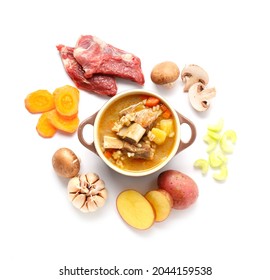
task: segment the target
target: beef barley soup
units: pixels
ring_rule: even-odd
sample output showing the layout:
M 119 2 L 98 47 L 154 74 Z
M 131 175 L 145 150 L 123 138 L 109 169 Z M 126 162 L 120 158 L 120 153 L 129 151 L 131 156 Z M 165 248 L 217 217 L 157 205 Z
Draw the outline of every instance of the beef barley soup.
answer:
M 101 149 L 105 157 L 112 163 L 123 170 L 136 172 L 148 170 L 154 168 L 167 159 L 175 145 L 176 137 L 176 126 L 174 115 L 158 97 L 150 95 L 137 94 L 129 95 L 119 99 L 109 105 L 101 116 L 98 129 L 98 136 Z

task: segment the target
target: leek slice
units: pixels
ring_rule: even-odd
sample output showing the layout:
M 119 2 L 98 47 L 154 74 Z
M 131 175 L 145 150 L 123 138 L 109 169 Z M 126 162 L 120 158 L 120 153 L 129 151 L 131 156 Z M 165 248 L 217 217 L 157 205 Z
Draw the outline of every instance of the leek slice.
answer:
M 225 131 L 221 138 L 220 143 L 220 148 L 221 148 L 223 152 L 228 153 L 233 153 L 234 148 L 233 145 L 234 144 L 235 144 L 237 140 L 237 136 L 235 131 L 233 130 L 228 130 L 226 131 Z
M 222 118 L 220 118 L 217 123 L 212 125 L 208 125 L 208 130 L 210 130 L 214 132 L 218 132 L 222 131 L 224 124 L 224 119 Z
M 209 155 L 209 163 L 212 168 L 216 168 L 221 166 L 223 164 L 227 162 L 227 159 L 223 152 L 219 150 L 215 151 L 212 151 Z
M 203 139 L 208 145 L 206 150 L 208 153 L 212 151 L 217 147 L 218 141 L 214 139 L 208 135 L 205 135 Z
M 220 172 L 217 172 L 213 174 L 213 178 L 218 181 L 225 181 L 228 176 L 228 169 L 226 165 L 225 164 L 220 167 Z
M 219 133 L 212 131 L 208 129 L 207 135 L 217 141 L 219 141 L 221 137 L 221 135 Z
M 203 175 L 207 174 L 209 168 L 209 164 L 207 160 L 203 159 L 199 159 L 195 161 L 193 165 L 196 169 L 197 168 L 201 169 L 201 171 Z

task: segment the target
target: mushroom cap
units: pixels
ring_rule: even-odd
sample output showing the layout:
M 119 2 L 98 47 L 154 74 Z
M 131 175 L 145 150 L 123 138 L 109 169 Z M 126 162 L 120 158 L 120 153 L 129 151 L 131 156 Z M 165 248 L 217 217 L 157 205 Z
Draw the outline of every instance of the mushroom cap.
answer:
M 55 171 L 59 176 L 67 178 L 71 178 L 75 176 L 79 173 L 80 169 L 80 161 L 79 159 L 73 151 L 67 148 L 59 148 L 54 154 L 52 158 L 52 164 Z
M 188 92 L 189 100 L 191 104 L 194 109 L 200 112 L 206 111 L 209 107 L 210 105 L 210 101 L 216 94 L 216 89 L 214 88 L 209 88 L 205 89 L 205 85 L 201 83 L 194 83 L 190 88 Z
M 154 66 L 154 67 L 151 73 L 151 79 L 155 84 L 162 85 L 175 82 L 179 77 L 180 75 L 180 71 L 178 67 L 174 62 L 168 61 L 164 61 Z
M 195 83 L 199 82 L 203 84 L 203 85 L 207 85 L 209 81 L 209 77 L 207 73 L 203 68 L 199 66 L 194 64 L 190 64 L 190 65 L 185 66 L 181 73 L 181 78 L 182 80 L 185 84 L 184 91 L 187 92 L 191 86 Z

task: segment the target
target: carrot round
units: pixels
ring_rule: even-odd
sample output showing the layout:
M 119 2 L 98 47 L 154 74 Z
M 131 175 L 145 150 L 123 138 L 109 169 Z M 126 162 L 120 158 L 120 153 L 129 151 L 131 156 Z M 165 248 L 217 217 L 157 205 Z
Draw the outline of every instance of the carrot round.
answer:
M 73 92 L 77 97 L 78 102 L 80 98 L 80 93 L 78 89 L 74 87 L 69 85 L 64 85 L 66 86 L 59 87 L 55 89 L 53 93 L 54 97 L 58 94 L 64 91 L 67 92 Z
M 43 113 L 40 117 L 37 123 L 36 128 L 37 131 L 39 135 L 45 138 L 50 138 L 54 136 L 57 130 L 51 123 L 48 118 L 48 113 Z
M 55 109 L 48 112 L 48 118 L 51 124 L 58 129 L 64 132 L 70 133 L 74 133 L 77 129 L 79 125 L 79 119 L 77 115 L 74 118 L 70 119 L 65 118 L 62 116 L 61 116 Z
M 70 86 L 65 86 L 55 90 L 54 94 L 55 106 L 56 111 L 62 116 L 69 119 L 75 117 L 78 113 L 78 108 L 79 96 L 77 91 L 74 90 L 76 89 Z
M 55 106 L 54 101 L 54 97 L 49 91 L 45 90 L 37 90 L 27 95 L 24 101 L 25 101 L 25 106 L 27 110 L 31 113 L 41 113 L 46 112 L 50 110 L 54 109 Z

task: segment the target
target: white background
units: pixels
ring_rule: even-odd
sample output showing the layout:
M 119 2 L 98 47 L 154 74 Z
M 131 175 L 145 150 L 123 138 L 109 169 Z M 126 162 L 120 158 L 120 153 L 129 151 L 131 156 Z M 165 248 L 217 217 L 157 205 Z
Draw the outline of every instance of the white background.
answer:
M 10 1 L 0 3 L 1 51 L 0 69 L 1 73 L 1 200 L 0 207 L 1 219 L 0 244 L 1 264 L 0 279 L 104 279 L 100 276 L 59 276 L 59 269 L 64 267 L 105 268 L 144 268 L 144 276 L 122 277 L 107 276 L 106 279 L 269 279 L 269 197 L 270 193 L 269 174 L 269 49 L 269 30 L 270 22 L 267 1 L 94 1 Z M 55 46 L 59 44 L 74 46 L 81 33 L 95 35 L 114 46 L 135 54 L 142 59 L 142 66 L 146 81 L 143 88 L 156 91 L 173 104 L 175 109 L 193 121 L 197 129 L 197 138 L 194 144 L 174 158 L 163 170 L 170 169 L 180 170 L 193 178 L 199 186 L 200 194 L 197 204 L 184 211 L 173 211 L 168 219 L 146 231 L 137 231 L 126 225 L 118 215 L 115 205 L 117 194 L 127 188 L 133 188 L 143 193 L 156 187 L 157 174 L 141 178 L 131 178 L 119 175 L 105 166 L 100 159 L 80 144 L 76 134 L 70 137 L 58 133 L 51 139 L 42 139 L 36 132 L 35 127 L 39 115 L 32 115 L 24 108 L 24 99 L 27 94 L 38 89 L 51 90 L 72 82 L 66 74 Z M 105 180 L 109 195 L 106 205 L 96 213 L 84 214 L 75 209 L 68 200 L 66 188 L 67 180 L 57 177 L 51 166 L 51 156 L 59 147 L 69 147 L 81 157 L 81 172 L 96 172 Z M 165 60 L 173 60 L 182 69 L 185 64 L 195 63 L 206 69 L 210 77 L 209 86 L 216 86 L 217 94 L 208 112 L 200 114 L 195 112 L 190 106 L 181 81 L 170 91 L 155 86 L 149 78 L 153 65 Z M 225 121 L 225 129 L 235 129 L 238 139 L 234 154 L 229 157 L 229 178 L 224 184 L 218 184 L 212 179 L 211 172 L 204 178 L 192 165 L 196 159 L 206 157 L 205 144 L 202 139 L 208 125 L 216 122 L 222 116 Z M 151 276 L 153 266 L 173 267 L 194 266 L 209 266 L 213 268 L 213 276 Z M 79 118 L 82 120 L 96 112 L 108 99 L 81 90 Z M 118 92 L 139 87 L 136 84 L 118 79 Z

